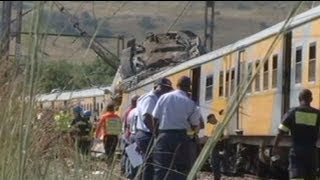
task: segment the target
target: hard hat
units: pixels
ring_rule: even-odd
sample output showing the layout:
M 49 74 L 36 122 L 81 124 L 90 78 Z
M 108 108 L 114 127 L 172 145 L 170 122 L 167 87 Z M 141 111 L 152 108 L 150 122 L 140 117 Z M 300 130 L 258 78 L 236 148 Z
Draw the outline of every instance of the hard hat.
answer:
M 92 115 L 91 111 L 85 111 L 83 116 L 86 118 L 88 118 Z
M 83 111 L 83 109 L 79 106 L 77 106 L 73 108 L 73 111 L 77 113 L 82 113 Z

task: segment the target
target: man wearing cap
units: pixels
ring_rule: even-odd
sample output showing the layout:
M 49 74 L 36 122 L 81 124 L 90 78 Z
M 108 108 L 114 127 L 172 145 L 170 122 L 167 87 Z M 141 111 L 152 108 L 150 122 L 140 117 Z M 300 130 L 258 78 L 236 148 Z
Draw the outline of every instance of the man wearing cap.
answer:
M 285 114 L 282 122 L 279 127 L 279 132 L 276 137 L 273 152 L 274 155 L 278 155 L 278 145 L 283 134 L 286 133 L 291 132 L 292 140 L 293 144 L 289 154 L 289 173 L 290 179 L 301 179 L 316 180 L 316 142 L 319 134 L 320 120 L 320 111 L 314 108 L 310 105 L 312 101 L 312 92 L 308 89 L 303 89 L 299 95 L 299 99 L 300 105 L 291 109 Z
M 158 134 L 155 147 L 153 153 L 155 180 L 161 180 L 165 179 L 172 180 L 177 180 L 186 179 L 189 169 L 188 154 L 189 156 L 188 147 L 188 141 L 187 130 L 190 126 L 194 129 L 198 129 L 199 123 L 200 115 L 196 105 L 188 96 L 188 92 L 190 91 L 191 81 L 189 77 L 183 76 L 178 80 L 177 85 L 178 89 L 172 92 L 166 94 L 160 97 L 156 105 L 152 114 L 159 130 L 158 129 Z
M 154 134 L 154 130 L 152 118 L 152 112 L 157 102 L 159 97 L 168 92 L 172 90 L 172 85 L 170 80 L 166 78 L 161 78 L 155 82 L 154 89 L 150 92 L 142 96 L 138 99 L 137 106 L 137 125 L 136 123 L 137 132 L 135 136 L 137 145 L 137 150 L 141 153 L 145 160 L 144 170 L 143 172 L 142 179 L 147 180 L 153 179 L 153 174 L 152 157 L 149 151 L 151 147 L 152 143 L 152 138 Z

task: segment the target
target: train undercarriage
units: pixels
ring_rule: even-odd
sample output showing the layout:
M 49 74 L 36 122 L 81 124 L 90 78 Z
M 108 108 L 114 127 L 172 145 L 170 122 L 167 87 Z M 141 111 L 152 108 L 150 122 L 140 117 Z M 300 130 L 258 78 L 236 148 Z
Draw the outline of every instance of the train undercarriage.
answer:
M 288 172 L 288 154 L 291 144 L 289 136 L 284 138 L 284 139 L 280 145 L 280 158 L 274 161 L 271 160 L 272 154 L 272 149 L 274 136 L 232 136 L 223 141 L 223 149 L 219 153 L 220 159 L 221 157 L 220 168 L 221 172 L 226 176 L 235 176 L 239 177 L 243 176 L 247 174 L 254 175 L 262 178 L 273 179 L 289 179 Z M 318 159 L 317 165 L 317 174 L 320 178 L 320 164 Z M 318 145 L 317 156 L 319 160 L 320 154 L 320 149 Z

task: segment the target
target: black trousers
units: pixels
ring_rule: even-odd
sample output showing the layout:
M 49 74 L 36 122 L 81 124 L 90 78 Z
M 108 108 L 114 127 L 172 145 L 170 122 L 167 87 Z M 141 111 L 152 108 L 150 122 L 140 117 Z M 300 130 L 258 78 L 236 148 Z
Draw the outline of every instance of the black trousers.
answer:
M 186 131 L 176 132 L 161 132 L 161 130 L 155 142 L 156 143 L 155 148 L 153 152 L 154 168 L 154 180 L 185 180 L 189 172 L 189 153 L 188 149 L 189 145 L 189 140 L 187 134 L 186 136 Z
M 152 153 L 149 153 L 151 148 L 153 144 L 153 138 L 151 133 L 146 132 L 139 130 L 138 130 L 135 136 L 135 138 L 139 151 L 143 157 L 145 163 L 143 168 L 144 168 L 141 179 L 144 180 L 152 180 L 154 175 L 154 171 L 153 164 L 152 166 L 153 160 Z
M 289 173 L 290 179 L 300 178 L 304 178 L 304 180 L 315 180 L 316 178 L 316 149 L 294 148 L 293 147 L 290 151 L 289 156 Z
M 104 142 L 105 152 L 108 158 L 111 158 L 113 155 L 117 146 L 118 140 L 118 136 L 116 135 L 106 135 L 104 138 Z

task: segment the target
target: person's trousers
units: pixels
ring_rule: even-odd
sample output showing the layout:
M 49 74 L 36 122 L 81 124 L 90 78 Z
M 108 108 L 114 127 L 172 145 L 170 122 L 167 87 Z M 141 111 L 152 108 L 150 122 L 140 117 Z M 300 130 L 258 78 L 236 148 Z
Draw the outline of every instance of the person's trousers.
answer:
M 118 136 L 116 135 L 107 135 L 104 137 L 104 141 L 105 153 L 107 155 L 108 159 L 112 157 L 114 153 L 118 143 Z
M 289 157 L 289 175 L 290 179 L 298 179 L 311 180 L 315 180 L 316 178 L 316 149 L 295 148 L 290 150 Z
M 144 161 L 142 172 L 142 180 L 152 180 L 153 178 L 154 173 L 153 164 L 152 166 L 153 160 L 152 153 L 150 153 L 151 148 L 153 144 L 153 141 L 152 134 L 150 133 L 139 130 L 138 130 L 135 136 L 136 144 L 137 142 L 137 147 L 140 153 L 143 157 Z
M 214 148 L 212 151 L 211 158 L 212 171 L 214 175 L 214 180 L 220 180 L 221 176 L 220 166 L 221 162 L 221 155 L 219 154 L 219 150 L 218 148 Z
M 155 142 L 155 148 L 153 152 L 154 168 L 155 173 L 154 180 L 185 180 L 189 172 L 189 159 L 188 142 L 189 140 L 185 131 L 178 130 L 174 131 L 167 130 L 169 131 L 159 131 L 159 134 Z
M 189 167 L 188 170 L 190 171 L 196 160 L 198 155 L 198 144 L 194 138 L 190 138 L 189 136 L 188 142 L 189 156 L 188 154 L 189 161 L 189 165 L 188 163 Z

